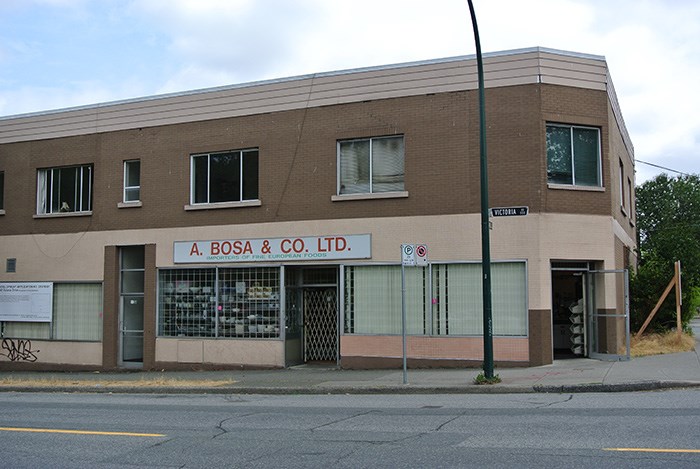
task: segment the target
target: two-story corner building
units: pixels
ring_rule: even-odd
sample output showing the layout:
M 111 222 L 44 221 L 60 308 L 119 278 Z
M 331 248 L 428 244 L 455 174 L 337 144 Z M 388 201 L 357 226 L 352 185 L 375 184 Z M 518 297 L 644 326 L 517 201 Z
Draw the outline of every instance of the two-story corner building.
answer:
M 6 262 L 0 274 L 1 367 L 5 369 L 57 369 L 281 367 L 324 360 L 350 368 L 401 365 L 402 296 L 406 297 L 408 366 L 479 366 L 483 360 L 482 325 L 478 90 L 475 57 L 459 57 L 298 77 L 0 118 L 0 257 Z M 496 209 L 491 220 L 494 356 L 497 366 L 531 366 L 550 363 L 559 356 L 624 356 L 626 288 L 622 271 L 635 262 L 634 177 L 633 152 L 604 57 L 535 48 L 485 55 L 486 107 L 490 205 Z M 428 265 L 406 268 L 405 296 L 401 288 L 401 244 L 426 245 Z

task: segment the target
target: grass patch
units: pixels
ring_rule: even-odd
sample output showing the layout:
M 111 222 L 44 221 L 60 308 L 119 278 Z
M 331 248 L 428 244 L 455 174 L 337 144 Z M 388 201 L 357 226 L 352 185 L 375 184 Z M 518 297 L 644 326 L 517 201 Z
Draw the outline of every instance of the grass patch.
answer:
M 676 331 L 672 331 L 664 333 L 657 333 L 645 334 L 638 338 L 632 335 L 630 345 L 630 352 L 632 357 L 638 357 L 691 351 L 695 350 L 695 338 L 689 334 L 683 333 L 679 337 Z

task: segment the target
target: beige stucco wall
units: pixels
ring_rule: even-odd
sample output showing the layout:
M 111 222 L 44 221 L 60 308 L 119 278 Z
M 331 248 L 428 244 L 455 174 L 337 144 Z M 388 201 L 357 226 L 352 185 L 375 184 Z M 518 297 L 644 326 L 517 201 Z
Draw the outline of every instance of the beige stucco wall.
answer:
M 479 337 L 440 337 L 408 336 L 407 341 L 407 358 L 416 359 L 473 360 L 483 360 L 483 339 Z M 343 335 L 341 339 L 341 357 L 380 357 L 399 358 L 403 357 L 401 336 L 355 335 Z M 524 338 L 494 337 L 494 359 L 498 361 L 515 362 L 527 362 L 529 358 L 528 339 Z
M 476 214 L 463 215 L 327 220 L 259 224 L 236 226 L 234 231 L 227 225 L 215 226 L 48 235 L 6 236 L 0 246 L 0 258 L 17 257 L 17 274 L 0 273 L 0 281 L 68 281 L 103 280 L 103 246 L 153 243 L 157 244 L 156 263 L 158 267 L 173 267 L 173 243 L 177 241 L 358 234 L 370 233 L 372 237 L 372 258 L 367 260 L 349 260 L 342 263 L 399 263 L 401 243 L 424 243 L 428 245 L 430 262 L 479 261 L 481 257 L 480 215 Z M 555 213 L 532 213 L 526 216 L 492 218 L 491 241 L 491 260 L 528 260 L 529 309 L 549 309 L 551 305 L 551 284 L 550 260 L 601 261 L 606 269 L 615 268 L 615 239 L 624 234 L 624 230 L 617 229 L 611 217 L 590 215 L 575 215 Z M 341 261 L 329 261 L 335 265 Z
M 32 363 L 41 364 L 64 364 L 101 367 L 102 363 L 102 344 L 95 342 L 46 341 L 38 340 L 30 340 L 30 349 L 36 360 Z M 0 354 L 0 362 L 6 362 L 10 361 L 7 356 Z M 17 362 L 22 362 L 26 360 L 17 360 Z M 2 349 L 2 353 L 7 352 Z
M 187 364 L 208 364 L 241 365 L 260 367 L 284 367 L 284 342 L 280 340 L 248 340 L 177 338 L 156 338 L 156 362 Z

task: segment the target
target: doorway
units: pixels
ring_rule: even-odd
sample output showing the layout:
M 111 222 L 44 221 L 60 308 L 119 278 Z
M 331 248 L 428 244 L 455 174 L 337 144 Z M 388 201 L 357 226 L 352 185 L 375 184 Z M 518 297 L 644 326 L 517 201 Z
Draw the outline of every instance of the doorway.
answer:
M 552 263 L 551 273 L 552 279 L 552 343 L 554 359 L 562 359 L 588 356 L 587 348 L 586 287 L 587 279 L 586 274 L 589 270 L 588 263 L 573 263 Z
M 338 267 L 291 267 L 285 269 L 286 299 L 285 338 L 285 362 L 287 366 L 304 363 L 328 363 L 337 364 L 339 355 L 338 300 Z
M 119 325 L 119 365 L 125 368 L 141 368 L 143 364 L 144 322 L 144 305 L 145 253 L 144 246 L 129 246 L 120 248 L 120 302 Z

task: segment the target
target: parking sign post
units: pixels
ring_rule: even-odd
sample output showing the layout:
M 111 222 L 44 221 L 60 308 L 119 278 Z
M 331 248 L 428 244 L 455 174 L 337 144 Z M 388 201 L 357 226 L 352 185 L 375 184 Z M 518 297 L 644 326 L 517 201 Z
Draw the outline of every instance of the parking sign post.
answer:
M 407 336 L 406 327 L 406 307 L 405 296 L 406 292 L 405 279 L 405 267 L 424 266 L 428 265 L 428 246 L 424 244 L 413 245 L 415 244 L 401 244 L 401 255 L 402 259 L 401 268 L 402 300 L 402 353 L 403 375 L 403 384 L 407 384 L 407 353 L 406 340 Z

